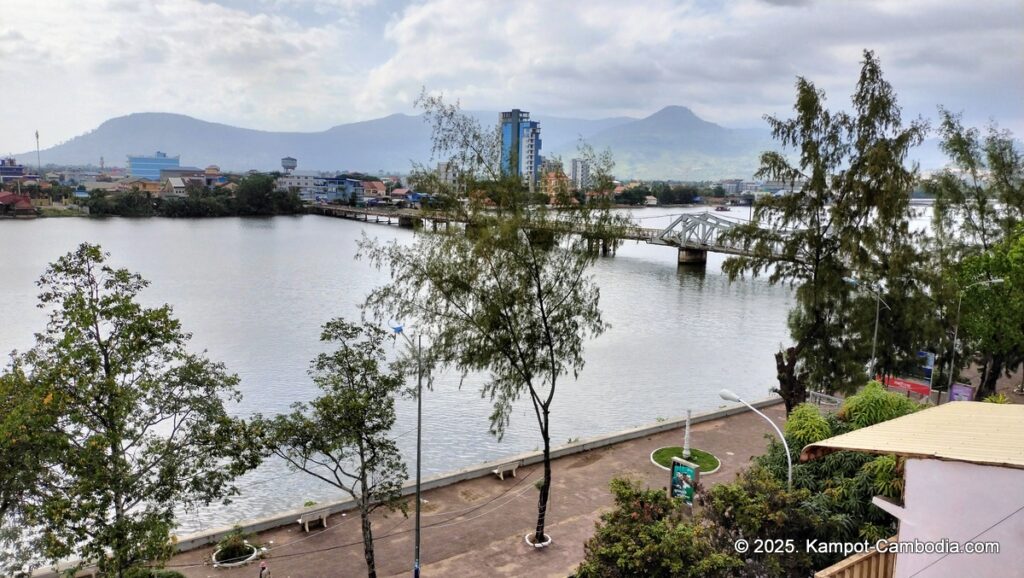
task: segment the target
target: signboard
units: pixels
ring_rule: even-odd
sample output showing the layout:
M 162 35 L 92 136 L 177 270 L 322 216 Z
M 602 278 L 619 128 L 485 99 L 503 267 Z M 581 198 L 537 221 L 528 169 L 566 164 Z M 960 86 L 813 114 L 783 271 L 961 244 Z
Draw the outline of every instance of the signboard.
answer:
M 920 351 L 917 355 L 921 362 L 921 369 L 925 378 L 928 380 L 929 386 L 931 386 L 934 366 L 936 357 L 935 353 L 924 351 Z
M 693 463 L 674 456 L 671 470 L 670 489 L 670 497 L 682 497 L 688 505 L 693 505 L 694 487 L 699 480 L 699 466 Z
M 950 392 L 949 401 L 973 401 L 976 390 L 974 386 L 968 384 L 958 383 L 954 383 L 951 387 Z
M 885 376 L 883 384 L 890 388 L 900 390 L 904 392 L 913 392 L 922 396 L 928 396 L 931 391 L 929 385 L 915 380 L 890 376 Z M 876 380 L 882 381 L 881 376 L 876 376 Z

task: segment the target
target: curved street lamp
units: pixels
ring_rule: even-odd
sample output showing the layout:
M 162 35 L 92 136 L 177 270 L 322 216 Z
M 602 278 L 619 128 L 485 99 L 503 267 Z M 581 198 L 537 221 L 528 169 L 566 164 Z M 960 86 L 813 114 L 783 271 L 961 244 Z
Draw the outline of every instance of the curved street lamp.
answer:
M 880 293 L 874 288 L 865 284 L 854 278 L 847 277 L 843 279 L 846 283 L 858 288 L 863 288 L 870 292 L 876 296 L 876 313 L 874 327 L 871 358 L 869 364 L 869 372 L 873 374 L 869 377 L 873 379 L 876 360 L 876 349 L 880 312 L 880 306 L 884 305 L 886 309 L 892 312 L 891 308 L 882 298 Z
M 727 401 L 740 402 L 767 421 L 775 430 L 779 437 L 784 447 L 787 459 L 788 468 L 787 483 L 788 490 L 792 490 L 792 465 L 791 456 L 788 444 L 781 430 L 770 418 L 747 402 L 742 399 L 736 394 L 728 389 L 722 389 L 719 394 L 721 398 Z

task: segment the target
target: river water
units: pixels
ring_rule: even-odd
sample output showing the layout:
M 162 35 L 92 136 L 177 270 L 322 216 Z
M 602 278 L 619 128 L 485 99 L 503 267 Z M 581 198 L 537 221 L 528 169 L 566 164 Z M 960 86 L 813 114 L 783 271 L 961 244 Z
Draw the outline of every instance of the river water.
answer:
M 30 348 L 34 332 L 44 329 L 46 314 L 36 307 L 36 282 L 48 263 L 85 241 L 102 244 L 114 265 L 136 271 L 152 282 L 141 298 L 147 305 L 172 304 L 185 329 L 193 334 L 192 349 L 203 350 L 240 376 L 244 400 L 229 409 L 236 415 L 284 413 L 293 402 L 310 400 L 317 392 L 307 374 L 310 360 L 322 349 L 318 340 L 320 324 L 337 315 L 357 319 L 359 304 L 372 288 L 385 282 L 388 275 L 354 258 L 361 234 L 410 243 L 415 233 L 394 227 L 310 215 L 293 217 L 192 220 L 154 219 L 48 219 L 0 222 L 0 290 L 4 305 L 0 323 L 0 352 Z M 743 279 L 731 284 L 721 271 L 722 255 L 710 253 L 705 270 L 678 269 L 675 249 L 627 241 L 613 257 L 599 259 L 593 271 L 601 290 L 601 307 L 612 328 L 586 346 L 586 366 L 578 380 L 564 379 L 553 404 L 553 444 L 615 431 L 724 405 L 717 392 L 726 386 L 747 399 L 764 399 L 775 381 L 773 354 L 788 338 L 785 321 L 792 299 L 789 288 L 769 286 L 763 279 Z M 479 396 L 479 381 L 468 380 L 460 389 L 458 375 L 439 375 L 423 403 L 423 470 L 425 477 L 539 447 L 540 440 L 532 410 L 520 403 L 501 443 L 488 433 L 489 402 Z M 307 499 L 322 502 L 346 497 L 318 481 L 272 460 L 241 480 L 242 493 L 231 504 L 181 516 L 180 532 L 187 533 L 301 506 Z M 415 453 L 415 401 L 400 400 L 395 435 L 412 473 Z M 645 227 L 667 226 L 677 214 L 705 209 L 644 208 L 629 213 Z M 730 216 L 746 217 L 746 209 L 734 209 Z

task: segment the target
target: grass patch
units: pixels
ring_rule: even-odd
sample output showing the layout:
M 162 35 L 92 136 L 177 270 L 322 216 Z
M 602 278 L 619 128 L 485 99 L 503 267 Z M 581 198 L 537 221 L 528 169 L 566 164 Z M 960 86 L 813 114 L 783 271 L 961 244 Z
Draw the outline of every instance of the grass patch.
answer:
M 695 463 L 700 466 L 700 471 L 703 473 L 714 470 L 719 467 L 720 463 L 717 457 L 707 452 L 698 449 L 690 448 L 691 455 L 688 461 Z M 653 460 L 660 465 L 667 468 L 671 468 L 672 457 L 682 457 L 683 448 L 679 446 L 662 447 L 653 453 Z

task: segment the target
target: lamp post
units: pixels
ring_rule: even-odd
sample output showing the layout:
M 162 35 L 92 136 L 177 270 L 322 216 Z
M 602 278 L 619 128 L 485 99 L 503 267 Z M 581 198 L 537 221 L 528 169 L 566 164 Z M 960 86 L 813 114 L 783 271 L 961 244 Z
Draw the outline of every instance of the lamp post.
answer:
M 421 451 L 422 429 L 422 379 L 423 375 L 422 358 L 422 336 L 418 335 L 415 347 L 417 362 L 417 425 L 416 448 L 415 509 L 415 529 L 413 578 L 419 578 L 420 574 L 421 513 Z M 410 347 L 414 347 L 412 340 L 405 334 L 401 325 L 392 326 L 394 333 L 403 336 Z
M 947 396 L 950 396 L 955 372 L 955 359 L 959 321 L 962 302 L 962 299 L 967 290 L 973 287 L 981 285 L 986 285 L 999 284 L 1003 283 L 1004 279 L 993 279 L 975 282 L 969 285 L 960 290 L 959 294 L 956 318 L 954 325 L 954 331 L 950 361 L 950 372 L 947 389 Z
M 767 416 L 747 402 L 742 399 L 736 394 L 730 390 L 726 389 L 722 389 L 719 394 L 721 398 L 728 401 L 739 402 L 746 406 L 752 411 L 767 421 L 774 429 L 778 435 L 784 447 L 787 459 L 788 468 L 787 481 L 787 488 L 792 491 L 792 465 L 791 456 L 788 444 L 780 428 Z
M 872 348 L 869 371 L 873 374 L 876 361 L 876 353 L 877 337 L 880 313 L 880 306 L 883 305 L 892 313 L 891 307 L 881 298 L 880 292 L 868 286 L 864 285 L 856 279 L 852 278 L 843 278 L 847 283 L 858 288 L 863 287 L 876 296 L 876 312 L 873 335 Z

